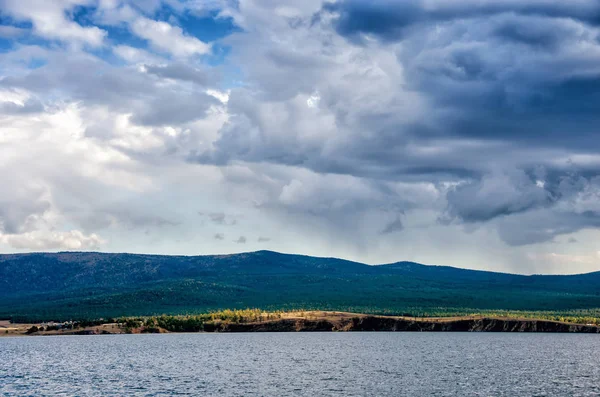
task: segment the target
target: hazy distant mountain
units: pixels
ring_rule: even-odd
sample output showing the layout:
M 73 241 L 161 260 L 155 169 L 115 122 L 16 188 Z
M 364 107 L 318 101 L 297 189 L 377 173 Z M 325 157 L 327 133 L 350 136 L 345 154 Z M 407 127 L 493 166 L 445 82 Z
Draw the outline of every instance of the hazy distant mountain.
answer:
M 600 272 L 573 276 L 526 276 L 468 270 L 442 266 L 429 266 L 408 262 L 374 266 L 333 258 L 321 258 L 260 251 L 251 253 L 210 256 L 170 256 L 92 253 L 44 253 L 0 255 L 0 317 L 52 318 L 56 319 L 166 313 L 187 313 L 223 308 L 258 307 L 268 309 L 311 308 L 370 312 L 413 313 L 461 309 L 558 310 L 600 308 Z

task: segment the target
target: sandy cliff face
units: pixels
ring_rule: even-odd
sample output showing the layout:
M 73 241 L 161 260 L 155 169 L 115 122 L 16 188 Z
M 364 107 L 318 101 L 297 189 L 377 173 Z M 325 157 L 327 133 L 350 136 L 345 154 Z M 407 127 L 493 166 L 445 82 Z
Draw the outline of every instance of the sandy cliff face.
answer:
M 382 316 L 342 312 L 309 311 L 284 313 L 277 318 L 263 316 L 261 321 L 251 320 L 235 321 L 211 320 L 202 323 L 186 332 L 372 332 L 376 331 L 397 332 L 542 332 L 565 333 L 600 333 L 600 326 L 577 324 L 546 320 L 519 318 L 492 318 L 480 316 L 423 318 Z M 135 326 L 128 327 L 123 324 L 110 323 L 73 329 L 37 330 L 42 324 L 11 324 L 3 321 L 0 325 L 0 330 L 5 330 L 0 336 L 31 335 L 87 335 L 133 333 L 149 333 L 182 332 L 182 327 L 162 328 L 155 326 Z
M 509 320 L 489 318 L 467 319 L 444 321 L 412 320 L 371 316 L 356 317 L 356 318 L 333 320 L 325 319 L 321 320 L 291 319 L 276 320 L 257 323 L 235 324 L 227 323 L 205 324 L 205 332 L 314 332 L 337 331 L 367 331 L 418 332 L 544 332 L 575 333 L 600 333 L 600 327 L 538 320 Z

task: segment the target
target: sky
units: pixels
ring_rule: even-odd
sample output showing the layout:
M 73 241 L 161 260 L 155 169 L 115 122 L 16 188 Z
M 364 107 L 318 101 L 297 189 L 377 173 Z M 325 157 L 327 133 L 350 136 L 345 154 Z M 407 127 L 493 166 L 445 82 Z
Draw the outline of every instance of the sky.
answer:
M 263 250 L 339 257 L 374 264 L 404 260 L 515 273 L 576 273 L 600 270 L 600 3 L 596 0 L 431 0 L 381 1 L 347 0 L 0 0 L 0 252 L 61 251 L 98 251 L 196 255 Z

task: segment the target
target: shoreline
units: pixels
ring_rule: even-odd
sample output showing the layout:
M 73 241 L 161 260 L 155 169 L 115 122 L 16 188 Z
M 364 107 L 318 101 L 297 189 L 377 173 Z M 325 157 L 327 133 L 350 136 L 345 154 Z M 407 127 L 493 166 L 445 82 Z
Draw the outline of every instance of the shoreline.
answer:
M 258 321 L 227 321 L 217 320 L 204 322 L 197 330 L 191 331 L 171 330 L 158 326 L 145 326 L 129 327 L 119 323 L 109 323 L 73 329 L 59 329 L 31 331 L 32 326 L 40 328 L 41 324 L 13 324 L 6 321 L 0 323 L 0 337 L 21 336 L 91 335 L 137 334 L 150 333 L 230 333 L 273 332 L 532 332 L 555 333 L 583 333 L 600 334 L 600 326 L 588 324 L 580 324 L 529 318 L 504 318 L 484 316 L 472 316 L 425 318 L 374 315 L 340 312 L 322 312 L 313 311 L 298 313 L 283 313 L 280 318 L 272 319 L 266 317 Z

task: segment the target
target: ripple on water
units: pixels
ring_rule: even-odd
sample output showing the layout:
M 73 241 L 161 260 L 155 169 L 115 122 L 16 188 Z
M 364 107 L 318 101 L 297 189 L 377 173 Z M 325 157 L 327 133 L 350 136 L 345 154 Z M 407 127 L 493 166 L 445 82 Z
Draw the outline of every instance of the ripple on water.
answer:
M 274 396 L 324 395 L 329 396 L 401 395 L 464 396 L 600 396 L 600 339 L 598 335 L 450 333 L 446 334 L 410 333 L 266 333 L 262 334 L 184 334 L 0 338 L 0 396 L 90 396 L 113 395 L 144 396 L 204 395 L 241 396 L 249 395 Z

